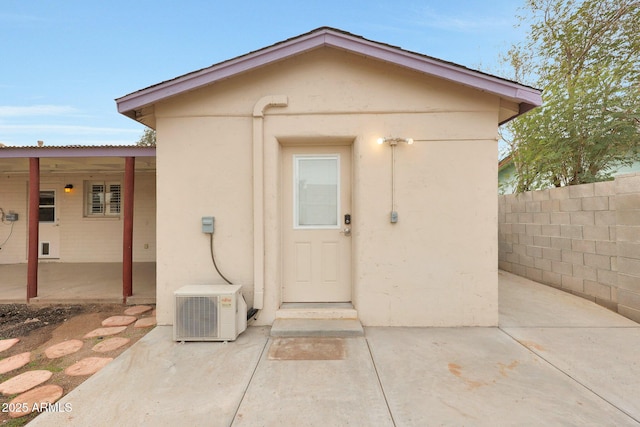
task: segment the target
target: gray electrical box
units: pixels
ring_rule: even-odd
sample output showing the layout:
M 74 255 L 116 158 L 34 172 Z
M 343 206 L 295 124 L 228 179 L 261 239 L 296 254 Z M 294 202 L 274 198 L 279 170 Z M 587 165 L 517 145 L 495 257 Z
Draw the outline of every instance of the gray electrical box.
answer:
M 203 233 L 212 234 L 214 233 L 214 217 L 212 216 L 205 216 L 207 217 L 202 217 L 202 231 Z
M 392 211 L 390 215 L 390 222 L 393 223 L 397 223 L 398 221 L 398 215 L 397 211 Z
M 18 214 L 13 212 L 8 212 L 10 213 L 5 214 L 5 220 L 11 222 L 19 221 L 18 220 Z

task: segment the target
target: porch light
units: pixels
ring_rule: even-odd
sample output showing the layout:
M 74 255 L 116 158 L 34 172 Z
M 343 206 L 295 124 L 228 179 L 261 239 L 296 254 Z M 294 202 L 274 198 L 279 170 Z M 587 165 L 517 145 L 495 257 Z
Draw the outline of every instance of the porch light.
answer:
M 390 144 L 388 145 L 394 146 L 398 144 L 398 142 L 403 142 L 409 144 L 407 145 L 412 145 L 415 141 L 411 138 L 400 138 L 386 137 L 382 137 L 377 139 L 377 144 L 381 145 L 386 142 Z
M 66 193 L 71 193 L 73 188 L 73 184 L 67 184 L 66 186 L 65 184 L 64 191 Z
M 398 223 L 398 213 L 396 209 L 395 196 L 395 149 L 399 142 L 405 143 L 411 146 L 414 142 L 413 138 L 384 137 L 382 137 L 377 139 L 377 142 L 380 146 L 386 142 L 390 145 L 392 153 L 391 156 L 391 202 L 390 223 Z

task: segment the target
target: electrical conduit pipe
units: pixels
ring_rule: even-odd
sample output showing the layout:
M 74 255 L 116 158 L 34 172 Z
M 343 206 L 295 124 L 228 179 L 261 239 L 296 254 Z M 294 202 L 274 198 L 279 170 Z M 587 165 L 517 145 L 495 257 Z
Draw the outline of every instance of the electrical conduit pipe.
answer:
M 288 98 L 284 95 L 269 95 L 258 100 L 254 107 L 253 114 L 253 221 L 254 225 L 253 229 L 254 243 L 254 296 L 253 307 L 256 309 L 262 309 L 264 304 L 264 256 L 265 250 L 264 217 L 264 114 L 266 109 L 273 107 L 286 107 L 288 104 Z

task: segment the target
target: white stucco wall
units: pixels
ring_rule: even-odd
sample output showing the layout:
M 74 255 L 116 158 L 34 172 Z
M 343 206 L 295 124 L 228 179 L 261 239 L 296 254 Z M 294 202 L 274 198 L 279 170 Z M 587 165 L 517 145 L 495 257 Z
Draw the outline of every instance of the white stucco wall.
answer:
M 81 173 L 59 174 L 54 175 L 42 173 L 40 189 L 57 189 L 57 210 L 60 255 L 55 261 L 66 262 L 122 262 L 123 217 L 90 218 L 84 215 L 84 194 L 83 187 L 85 181 L 116 181 L 124 185 L 124 177 L 123 173 L 111 174 L 93 174 Z M 0 264 L 27 263 L 28 189 L 28 175 L 22 174 L 0 175 L 0 206 L 7 214 L 10 210 L 19 214 L 19 220 L 14 224 L 13 232 L 0 252 Z M 155 230 L 155 174 L 151 172 L 138 172 L 135 178 L 133 255 L 133 262 L 154 262 L 156 257 Z M 10 224 L 0 224 L 0 243 L 4 241 L 10 232 Z M 64 193 L 63 189 L 66 184 L 71 184 L 75 187 L 71 193 Z
M 173 291 L 186 284 L 224 283 L 215 272 L 209 254 L 209 236 L 201 232 L 201 216 L 216 216 L 214 246 L 219 267 L 234 283 L 241 284 L 249 305 L 253 305 L 253 173 L 252 154 L 254 105 L 265 95 L 286 95 L 288 106 L 267 109 L 264 120 L 264 183 L 265 286 L 264 307 L 257 322 L 270 325 L 281 302 L 280 144 L 348 142 L 352 144 L 353 206 L 353 267 L 352 300 L 364 325 L 431 326 L 496 325 L 498 320 L 497 291 L 497 195 L 495 190 L 499 99 L 495 96 L 332 49 L 319 49 L 193 92 L 172 98 L 155 106 L 157 129 L 158 210 L 157 295 L 159 324 L 172 324 Z M 391 200 L 391 147 L 377 144 L 376 138 L 383 136 L 414 138 L 415 145 L 399 145 L 396 150 L 396 201 L 399 223 L 388 222 Z

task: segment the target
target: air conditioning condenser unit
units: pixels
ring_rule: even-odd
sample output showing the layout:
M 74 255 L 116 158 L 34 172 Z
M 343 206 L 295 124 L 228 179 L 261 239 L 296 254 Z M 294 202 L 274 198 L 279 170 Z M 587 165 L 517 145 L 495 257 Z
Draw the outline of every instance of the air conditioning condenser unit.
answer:
M 175 341 L 234 341 L 247 327 L 247 306 L 241 291 L 241 285 L 188 285 L 174 291 L 175 304 L 173 333 Z

